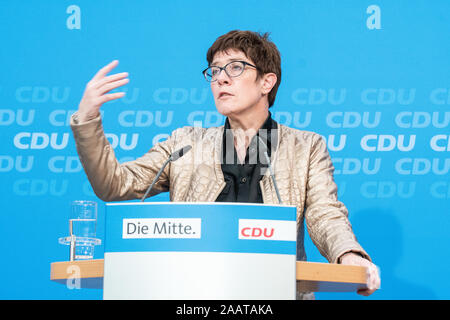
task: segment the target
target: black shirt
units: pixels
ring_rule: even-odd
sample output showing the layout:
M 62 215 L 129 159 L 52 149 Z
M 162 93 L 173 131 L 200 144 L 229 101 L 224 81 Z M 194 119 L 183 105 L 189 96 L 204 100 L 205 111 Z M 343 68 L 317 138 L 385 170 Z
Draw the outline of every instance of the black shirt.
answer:
M 240 202 L 263 203 L 259 182 L 268 168 L 266 159 L 263 152 L 266 151 L 269 158 L 276 148 L 277 132 L 277 124 L 271 117 L 270 111 L 268 117 L 257 133 L 252 139 L 247 149 L 244 163 L 240 164 L 234 145 L 234 139 L 228 118 L 226 120 L 223 133 L 222 160 L 221 168 L 225 179 L 226 185 L 216 200 L 216 202 Z

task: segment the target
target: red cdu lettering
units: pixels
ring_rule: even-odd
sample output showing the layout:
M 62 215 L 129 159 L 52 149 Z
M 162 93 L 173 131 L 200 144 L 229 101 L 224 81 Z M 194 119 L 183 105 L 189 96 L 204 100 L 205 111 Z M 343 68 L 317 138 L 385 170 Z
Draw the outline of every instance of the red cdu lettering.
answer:
M 250 228 L 246 227 L 248 228 L 243 228 L 241 232 L 242 236 L 246 237 L 250 237 L 250 234 L 248 234 L 245 232 L 252 229 Z
M 250 238 L 270 238 L 274 236 L 274 228 L 264 228 L 264 229 L 257 227 L 249 228 L 251 227 L 246 227 L 241 230 L 241 234 L 243 237 Z
M 251 235 L 253 237 L 260 237 L 262 234 L 262 230 L 259 228 L 253 228 Z
M 274 234 L 274 228 L 271 228 L 270 230 L 270 234 L 268 234 L 267 229 L 268 228 L 264 228 L 264 237 L 269 238 L 271 238 Z

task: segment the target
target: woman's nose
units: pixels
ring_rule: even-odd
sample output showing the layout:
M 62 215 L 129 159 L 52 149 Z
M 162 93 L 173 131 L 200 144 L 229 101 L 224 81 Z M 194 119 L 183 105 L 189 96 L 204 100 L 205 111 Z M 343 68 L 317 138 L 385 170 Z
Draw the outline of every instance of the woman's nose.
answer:
M 228 84 L 229 84 L 231 80 L 227 73 L 226 74 L 225 70 L 221 70 L 217 77 L 217 81 L 219 85 Z

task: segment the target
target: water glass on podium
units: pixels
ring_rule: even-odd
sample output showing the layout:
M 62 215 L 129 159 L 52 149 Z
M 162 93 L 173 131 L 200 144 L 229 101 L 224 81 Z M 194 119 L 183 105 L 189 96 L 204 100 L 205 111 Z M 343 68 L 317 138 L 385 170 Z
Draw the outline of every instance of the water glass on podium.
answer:
M 69 218 L 69 236 L 60 238 L 59 243 L 70 246 L 70 261 L 77 260 L 82 260 L 93 259 L 95 245 L 101 244 L 101 240 L 96 237 L 97 211 L 97 203 L 93 201 L 78 200 L 71 203 L 71 210 Z

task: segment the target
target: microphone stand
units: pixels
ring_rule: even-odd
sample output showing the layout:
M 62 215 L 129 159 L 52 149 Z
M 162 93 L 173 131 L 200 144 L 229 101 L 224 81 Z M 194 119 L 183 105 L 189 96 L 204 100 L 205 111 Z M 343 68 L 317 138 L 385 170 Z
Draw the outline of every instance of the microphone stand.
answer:
M 268 166 L 271 178 L 274 186 L 279 203 L 280 204 L 282 204 L 281 196 L 280 196 L 275 177 L 271 164 L 270 159 L 268 156 L 267 151 L 268 147 L 267 146 L 259 135 L 258 134 L 258 138 L 260 142 L 263 146 L 265 150 L 264 153 L 264 155 L 268 164 Z
M 153 180 L 151 184 L 144 195 L 141 200 L 141 202 L 145 202 L 144 201 L 150 191 L 151 190 L 158 179 L 167 165 L 172 159 L 172 157 L 169 157 L 165 162 Z
M 267 151 L 264 151 L 264 153 L 266 160 L 268 164 L 269 172 L 270 170 L 270 175 L 272 179 L 276 193 L 279 203 L 280 204 L 282 204 L 282 202 L 277 185 L 275 179 L 274 173 L 272 169 L 272 167 L 270 163 L 270 160 L 268 156 Z
M 181 157 L 187 153 L 192 147 L 191 145 L 188 145 L 172 153 L 167 160 L 166 160 L 161 168 L 153 180 L 150 186 L 149 186 L 141 200 L 141 202 L 144 202 L 145 198 L 146 198 L 156 182 L 169 162 L 178 160 Z

